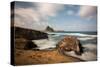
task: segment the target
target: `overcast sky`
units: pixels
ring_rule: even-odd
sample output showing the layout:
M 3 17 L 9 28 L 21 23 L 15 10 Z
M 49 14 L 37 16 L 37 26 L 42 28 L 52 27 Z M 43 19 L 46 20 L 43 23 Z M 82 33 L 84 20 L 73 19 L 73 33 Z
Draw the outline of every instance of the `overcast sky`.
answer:
M 28 2 L 15 2 L 15 14 L 14 12 L 15 16 L 14 18 L 15 22 L 15 26 L 17 26 L 27 28 L 38 30 L 44 30 L 48 25 L 54 29 L 57 30 L 73 31 L 96 31 L 97 29 L 97 8 L 96 6 L 80 5 L 76 5 L 60 4 L 48 3 L 44 3 Z

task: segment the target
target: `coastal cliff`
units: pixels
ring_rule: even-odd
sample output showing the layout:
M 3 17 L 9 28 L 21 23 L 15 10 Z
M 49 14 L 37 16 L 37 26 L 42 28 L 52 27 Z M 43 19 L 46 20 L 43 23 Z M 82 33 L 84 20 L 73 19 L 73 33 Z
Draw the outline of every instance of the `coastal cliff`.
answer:
M 30 40 L 45 39 L 49 37 L 48 36 L 47 33 L 46 33 L 39 31 L 28 29 L 17 27 L 11 27 L 11 30 L 13 30 L 14 28 L 15 38 L 24 38 Z
M 37 47 L 37 45 L 33 42 L 31 41 L 33 40 L 44 39 L 48 39 L 48 37 L 47 33 L 46 33 L 39 31 L 28 29 L 17 27 L 11 27 L 11 34 L 12 38 L 11 36 L 12 42 L 12 44 L 15 44 L 14 48 L 19 49 L 31 50 L 32 49 Z

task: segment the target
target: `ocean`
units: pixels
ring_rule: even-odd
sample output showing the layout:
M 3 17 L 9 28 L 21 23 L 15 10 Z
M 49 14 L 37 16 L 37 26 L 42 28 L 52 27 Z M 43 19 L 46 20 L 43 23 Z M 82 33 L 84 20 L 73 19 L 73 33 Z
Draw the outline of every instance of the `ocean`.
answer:
M 66 54 L 76 57 L 77 57 L 84 60 L 89 61 L 93 61 L 97 60 L 97 32 L 47 32 L 48 34 L 48 39 L 34 40 L 32 41 L 37 44 L 38 48 L 36 48 L 41 50 L 46 49 L 50 49 L 55 48 L 58 42 L 62 40 L 60 39 L 62 39 L 67 35 L 69 35 L 77 37 L 80 41 L 80 44 L 81 42 L 83 49 L 84 47 L 83 51 L 84 51 L 82 55 L 81 56 L 77 55 L 72 51 L 70 52 L 66 52 Z

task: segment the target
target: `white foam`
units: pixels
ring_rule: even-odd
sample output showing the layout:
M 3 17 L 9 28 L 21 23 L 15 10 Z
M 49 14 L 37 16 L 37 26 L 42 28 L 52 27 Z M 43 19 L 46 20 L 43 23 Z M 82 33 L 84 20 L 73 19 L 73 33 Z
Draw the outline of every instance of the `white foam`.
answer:
M 84 41 L 94 39 L 94 37 L 85 37 L 81 38 L 77 38 L 80 40 Z
M 82 46 L 88 49 L 88 51 L 86 51 L 81 55 L 76 55 L 74 51 L 68 52 L 65 53 L 68 54 L 68 55 L 76 57 L 87 61 L 92 61 L 97 59 L 97 55 L 98 54 L 94 53 L 97 49 L 97 46 L 93 44 L 86 44 Z
M 86 51 L 88 52 L 85 52 L 81 55 L 77 55 L 73 52 L 75 51 L 70 51 L 72 52 L 66 52 L 67 55 L 68 53 L 68 55 L 76 57 L 87 61 L 91 61 L 96 60 L 97 56 L 97 55 L 92 52 Z
M 86 61 L 95 60 L 97 59 L 97 56 L 95 52 L 96 52 L 97 49 L 97 45 L 96 44 L 92 44 L 92 43 L 84 44 L 84 45 L 82 45 L 85 48 L 89 50 L 85 50 L 85 52 L 80 56 L 75 54 L 74 51 L 71 51 L 71 52 L 66 52 L 66 54 L 70 55 L 75 57 L 77 57 L 81 59 L 86 60 Z M 41 39 L 41 40 L 32 40 L 35 44 L 37 44 L 37 46 L 39 46 L 39 48 L 38 49 L 42 50 L 42 49 L 55 48 L 56 47 L 57 41 L 54 41 L 50 35 L 49 41 L 48 39 Z M 85 42 L 87 40 L 93 39 L 95 36 L 91 36 L 90 38 L 88 34 L 88 37 L 86 37 L 86 35 L 81 34 L 81 36 L 83 36 L 83 37 L 79 38 L 79 40 L 84 40 Z M 79 34 L 77 34 L 78 36 Z M 58 34 L 57 34 L 58 35 Z M 76 34 L 75 35 L 76 35 Z M 53 35 L 54 36 L 54 35 Z M 84 37 L 85 36 L 85 37 Z
M 97 48 L 97 46 L 98 45 L 89 43 L 82 46 L 90 50 L 96 50 Z
M 44 39 L 40 39 L 42 40 L 33 40 L 34 43 L 38 45 L 36 46 L 40 47 L 37 49 L 42 49 L 53 48 L 57 46 L 55 44 L 57 43 L 55 41 Z
M 65 35 L 69 35 L 78 36 L 84 36 L 87 37 L 85 36 L 92 37 L 97 37 L 97 35 L 92 35 L 79 33 L 47 33 L 50 34 L 55 34 L 55 36 Z

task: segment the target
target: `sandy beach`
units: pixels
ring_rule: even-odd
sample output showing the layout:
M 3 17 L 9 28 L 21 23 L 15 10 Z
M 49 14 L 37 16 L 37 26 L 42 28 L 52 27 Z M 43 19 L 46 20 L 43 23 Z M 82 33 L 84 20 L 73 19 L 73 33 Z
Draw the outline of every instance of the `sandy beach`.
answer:
M 84 61 L 78 58 L 73 57 L 68 55 L 64 56 L 66 55 L 61 55 L 56 49 L 50 50 L 20 50 L 16 49 L 15 56 L 15 65 L 22 65 L 35 64 L 46 64 L 59 63 L 64 63 L 73 62 L 77 62 Z

